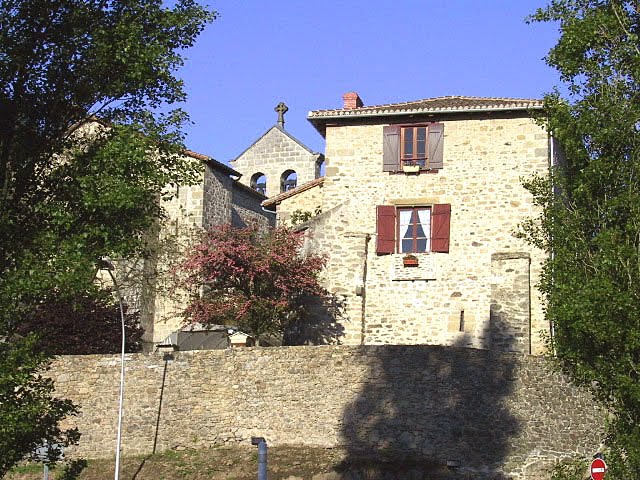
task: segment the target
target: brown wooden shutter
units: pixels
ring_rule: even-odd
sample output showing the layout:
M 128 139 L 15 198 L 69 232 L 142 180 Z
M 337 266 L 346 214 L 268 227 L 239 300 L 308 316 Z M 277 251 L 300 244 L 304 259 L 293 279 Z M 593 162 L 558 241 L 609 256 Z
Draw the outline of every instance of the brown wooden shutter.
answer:
M 440 123 L 434 123 L 429 125 L 428 130 L 428 150 L 429 168 L 434 169 L 443 169 L 443 146 L 444 124 Z
M 395 172 L 399 170 L 399 156 L 400 134 L 400 127 L 395 125 L 392 125 L 383 127 L 383 172 Z
M 394 206 L 377 206 L 377 226 L 376 228 L 377 234 L 376 253 L 379 255 L 395 253 L 396 214 Z
M 431 223 L 432 227 L 431 244 L 431 250 L 434 252 L 449 253 L 450 237 L 450 228 L 451 208 L 450 204 L 437 204 L 433 206 L 431 215 L 432 215 Z

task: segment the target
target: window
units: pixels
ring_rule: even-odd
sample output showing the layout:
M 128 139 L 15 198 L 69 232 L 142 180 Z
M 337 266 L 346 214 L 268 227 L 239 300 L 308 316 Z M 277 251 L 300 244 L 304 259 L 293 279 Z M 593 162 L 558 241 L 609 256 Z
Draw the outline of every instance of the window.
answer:
M 443 147 L 444 125 L 440 123 L 429 123 L 431 124 L 407 125 L 395 125 L 385 126 L 383 130 L 383 171 L 392 172 L 407 171 L 436 171 L 443 168 Z
M 431 208 L 427 207 L 417 207 L 413 208 L 400 208 L 397 210 L 398 236 L 398 251 L 401 253 L 410 253 L 427 252 L 430 250 L 431 212 Z
M 433 252 L 449 253 L 450 239 L 450 226 L 451 208 L 450 204 L 437 204 L 430 206 L 400 207 L 385 205 L 377 206 L 377 236 L 376 253 L 379 254 Z
M 401 127 L 401 149 L 400 158 L 402 167 L 412 165 L 418 165 L 421 169 L 427 167 L 427 126 L 420 127 Z

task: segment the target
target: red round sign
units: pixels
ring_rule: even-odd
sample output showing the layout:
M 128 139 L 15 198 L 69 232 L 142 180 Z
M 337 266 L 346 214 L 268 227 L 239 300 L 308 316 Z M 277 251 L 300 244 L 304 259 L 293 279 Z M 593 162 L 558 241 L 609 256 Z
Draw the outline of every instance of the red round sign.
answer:
M 607 467 L 605 461 L 599 458 L 597 458 L 592 461 L 590 468 L 591 479 L 596 480 L 603 480 L 606 473 Z

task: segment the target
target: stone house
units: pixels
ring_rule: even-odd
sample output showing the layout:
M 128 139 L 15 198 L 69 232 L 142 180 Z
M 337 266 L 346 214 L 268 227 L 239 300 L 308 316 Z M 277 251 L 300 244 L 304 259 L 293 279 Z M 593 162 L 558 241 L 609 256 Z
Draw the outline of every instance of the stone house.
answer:
M 153 242 L 159 244 L 171 236 L 171 242 L 177 253 L 188 244 L 190 234 L 199 229 L 206 229 L 216 225 L 229 224 L 239 227 L 255 224 L 267 227 L 275 224 L 275 217 L 273 213 L 265 210 L 260 203 L 267 198 L 262 194 L 240 182 L 241 173 L 208 156 L 187 150 L 183 154 L 204 165 L 200 182 L 190 186 L 176 186 L 172 199 L 162 203 L 167 216 L 162 223 L 160 228 L 150 234 Z M 163 259 L 156 255 L 145 261 L 144 270 L 152 274 L 144 276 L 138 301 L 141 313 L 141 322 L 145 332 L 143 339 L 146 349 L 150 349 L 173 333 L 178 331 L 182 324 L 181 312 L 184 307 L 184 299 L 178 294 L 168 295 L 165 281 L 168 274 L 168 268 Z
M 266 200 L 263 205 L 288 213 L 302 205 L 308 210 L 321 209 L 321 213 L 303 225 L 307 232 L 307 248 L 325 253 L 328 261 L 323 280 L 328 290 L 341 299 L 344 310 L 341 320 L 344 335 L 335 340 L 347 344 L 440 344 L 532 353 L 543 351 L 542 333 L 548 332 L 536 284 L 545 254 L 513 235 L 522 221 L 536 214 L 531 195 L 522 187 L 522 179 L 536 173 L 548 173 L 554 142 L 547 132 L 532 119 L 532 112 L 541 112 L 542 101 L 504 98 L 446 97 L 366 107 L 356 93 L 345 94 L 343 108 L 311 111 L 307 118 L 326 140 L 326 177 Z

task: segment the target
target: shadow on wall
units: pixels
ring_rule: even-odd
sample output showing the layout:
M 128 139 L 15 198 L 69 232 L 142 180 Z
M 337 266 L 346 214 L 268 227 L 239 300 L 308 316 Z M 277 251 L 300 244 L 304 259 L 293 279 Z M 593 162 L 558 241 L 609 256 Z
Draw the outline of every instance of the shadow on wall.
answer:
M 368 347 L 367 352 L 371 355 L 368 379 L 360 389 L 359 397 L 344 411 L 342 432 L 348 455 L 341 468 L 350 472 L 358 471 L 367 478 L 410 478 L 452 478 L 502 478 L 497 472 L 507 456 L 511 440 L 522 428 L 506 406 L 506 399 L 513 391 L 513 379 L 516 357 L 486 351 L 461 348 L 468 340 L 463 337 L 455 347 L 411 346 L 390 346 Z M 462 477 L 463 473 L 475 472 L 472 477 Z
M 317 345 L 340 344 L 340 340 L 344 335 L 344 328 L 341 322 L 345 319 L 346 302 L 343 298 L 334 294 L 330 294 L 324 298 L 316 297 L 310 297 L 305 300 L 305 305 L 309 315 L 303 320 L 293 323 L 283 336 L 283 345 Z

